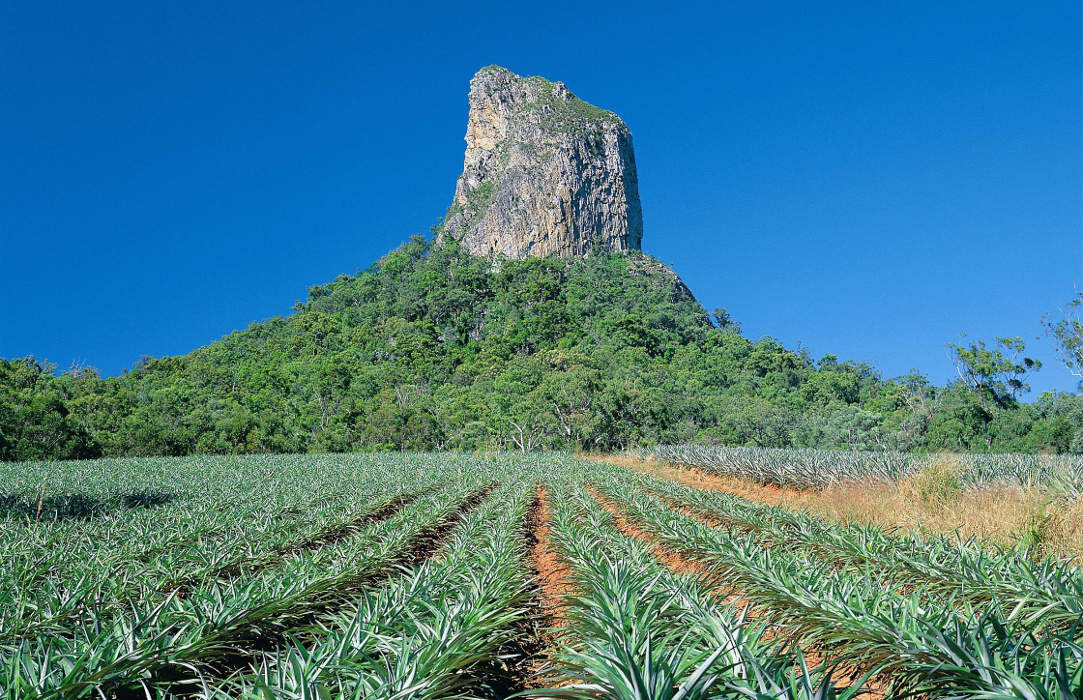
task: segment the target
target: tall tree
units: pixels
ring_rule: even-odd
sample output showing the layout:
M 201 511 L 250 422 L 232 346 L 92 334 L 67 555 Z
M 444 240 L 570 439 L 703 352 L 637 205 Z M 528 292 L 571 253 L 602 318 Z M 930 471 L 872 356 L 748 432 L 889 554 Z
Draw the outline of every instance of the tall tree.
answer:
M 987 347 L 985 341 L 981 340 L 965 345 L 952 343 L 948 345 L 952 352 L 952 358 L 961 381 L 974 390 L 978 395 L 1002 408 L 1013 405 L 1021 394 L 1031 390 L 1026 380 L 1027 374 L 1041 368 L 1041 362 L 1025 356 L 1025 345 L 1021 337 L 998 337 L 993 347 Z
M 1077 291 L 1076 296 L 1061 309 L 1058 317 L 1048 314 L 1041 318 L 1047 332 L 1057 343 L 1059 354 L 1072 375 L 1083 380 L 1083 320 L 1079 317 L 1083 307 L 1083 292 Z

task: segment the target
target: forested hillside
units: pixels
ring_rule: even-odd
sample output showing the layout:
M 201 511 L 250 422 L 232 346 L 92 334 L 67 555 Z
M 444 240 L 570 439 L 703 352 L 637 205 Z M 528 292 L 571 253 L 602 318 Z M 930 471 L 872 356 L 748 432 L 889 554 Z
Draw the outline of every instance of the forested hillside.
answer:
M 720 310 L 712 321 L 673 272 L 641 253 L 601 253 L 582 258 L 528 258 L 493 266 L 450 242 L 438 245 L 417 236 L 363 272 L 314 287 L 292 315 L 258 323 L 184 356 L 145 360 L 121 377 L 103 379 L 93 370 L 74 368 L 58 376 L 34 359 L 0 360 L 0 459 L 18 459 L 198 453 L 511 448 L 563 448 L 605 450 L 655 443 L 700 442 L 732 445 L 1066 452 L 1083 450 L 1083 403 L 1076 395 L 1045 395 L 1032 405 L 990 395 L 964 383 L 937 389 L 918 375 L 884 381 L 872 367 L 827 356 L 816 360 L 768 338 L 751 340 Z

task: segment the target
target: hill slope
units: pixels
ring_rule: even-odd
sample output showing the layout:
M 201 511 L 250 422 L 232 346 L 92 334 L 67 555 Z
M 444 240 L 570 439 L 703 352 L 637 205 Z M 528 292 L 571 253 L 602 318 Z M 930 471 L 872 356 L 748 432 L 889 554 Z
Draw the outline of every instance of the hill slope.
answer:
M 594 255 L 582 258 L 534 258 L 505 262 L 498 270 L 453 243 L 436 245 L 417 237 L 360 274 L 315 287 L 293 315 L 259 323 L 186 355 L 146 361 L 124 376 L 103 381 L 90 373 L 62 378 L 66 420 L 81 432 L 87 454 L 183 454 L 195 452 L 557 447 L 614 448 L 647 442 L 691 440 L 712 435 L 741 443 L 749 439 L 737 422 L 726 423 L 727 406 L 748 407 L 741 397 L 793 395 L 793 403 L 821 402 L 828 397 L 799 398 L 812 364 L 772 342 L 751 343 L 734 331 L 715 328 L 680 279 L 657 261 L 640 253 Z M 884 387 L 866 367 L 841 367 L 852 395 L 837 389 L 842 399 L 879 394 Z
M 1062 395 L 1002 410 L 985 405 L 963 387 L 933 388 L 918 377 L 883 382 L 872 368 L 827 356 L 816 362 L 767 338 L 755 342 L 741 336 L 737 327 L 717 328 L 673 272 L 642 253 L 601 253 L 579 258 L 531 258 L 505 262 L 498 268 L 449 241 L 438 245 L 417 237 L 361 273 L 315 287 L 294 314 L 258 323 L 184 356 L 147 360 L 123 376 L 103 380 L 94 371 L 73 371 L 57 377 L 32 359 L 0 361 L 0 459 L 19 459 L 214 452 L 278 452 L 395 449 L 560 448 L 615 449 L 630 445 L 699 441 L 736 445 L 1066 451 L 1079 442 L 1081 407 L 1076 397 Z

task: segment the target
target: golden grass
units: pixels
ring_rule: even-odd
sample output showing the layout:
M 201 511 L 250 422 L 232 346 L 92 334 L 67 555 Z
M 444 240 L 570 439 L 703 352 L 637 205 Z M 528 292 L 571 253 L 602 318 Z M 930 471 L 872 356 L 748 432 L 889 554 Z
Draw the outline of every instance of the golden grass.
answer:
M 1059 500 L 1037 491 L 1009 486 L 991 486 L 978 489 L 963 488 L 958 477 L 960 467 L 949 455 L 936 460 L 929 468 L 897 483 L 863 481 L 840 483 L 821 491 L 788 489 L 762 485 L 739 479 L 709 475 L 697 470 L 681 468 L 657 461 L 620 456 L 593 458 L 697 488 L 724 491 L 755 501 L 805 511 L 827 520 L 844 524 L 868 525 L 914 533 L 939 533 L 958 532 L 959 536 L 1005 547 L 1027 544 L 1036 556 L 1075 557 L 1083 560 L 1083 501 Z

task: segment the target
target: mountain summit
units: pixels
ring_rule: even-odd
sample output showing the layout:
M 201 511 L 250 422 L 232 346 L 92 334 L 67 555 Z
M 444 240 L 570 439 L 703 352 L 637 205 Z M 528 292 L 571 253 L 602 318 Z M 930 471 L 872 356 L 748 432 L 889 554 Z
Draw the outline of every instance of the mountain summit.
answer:
M 581 101 L 564 84 L 539 77 L 521 77 L 504 68 L 492 66 L 481 69 L 471 80 L 464 170 L 457 183 L 454 201 L 445 218 L 441 235 L 455 239 L 474 255 L 517 259 L 550 256 L 580 256 L 592 251 L 640 250 L 643 224 L 631 134 L 619 116 Z

